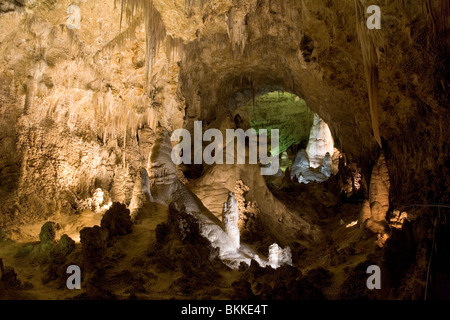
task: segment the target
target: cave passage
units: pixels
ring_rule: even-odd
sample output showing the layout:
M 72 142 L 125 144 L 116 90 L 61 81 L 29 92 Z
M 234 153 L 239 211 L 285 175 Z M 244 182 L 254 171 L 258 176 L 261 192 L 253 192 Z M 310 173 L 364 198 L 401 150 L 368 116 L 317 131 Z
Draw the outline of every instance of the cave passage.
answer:
M 237 127 L 244 128 L 253 128 L 257 132 L 262 129 L 270 130 L 279 129 L 279 147 L 275 150 L 270 150 L 272 156 L 280 155 L 280 170 L 276 175 L 282 177 L 288 168 L 291 179 L 299 183 L 320 182 L 326 181 L 331 175 L 338 173 L 338 164 L 340 153 L 334 146 L 334 141 L 328 125 L 315 113 L 309 108 L 304 100 L 294 94 L 283 91 L 271 91 L 257 95 L 254 99 L 235 107 L 234 120 Z

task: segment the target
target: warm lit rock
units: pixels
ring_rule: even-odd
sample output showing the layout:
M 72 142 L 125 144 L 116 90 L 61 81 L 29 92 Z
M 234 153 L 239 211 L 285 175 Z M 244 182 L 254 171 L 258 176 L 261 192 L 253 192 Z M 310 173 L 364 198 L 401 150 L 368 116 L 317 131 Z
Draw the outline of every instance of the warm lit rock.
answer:
M 384 155 L 381 154 L 376 165 L 372 170 L 369 189 L 369 199 L 372 219 L 376 221 L 386 221 L 386 215 L 389 208 L 389 197 L 390 181 L 389 174 Z

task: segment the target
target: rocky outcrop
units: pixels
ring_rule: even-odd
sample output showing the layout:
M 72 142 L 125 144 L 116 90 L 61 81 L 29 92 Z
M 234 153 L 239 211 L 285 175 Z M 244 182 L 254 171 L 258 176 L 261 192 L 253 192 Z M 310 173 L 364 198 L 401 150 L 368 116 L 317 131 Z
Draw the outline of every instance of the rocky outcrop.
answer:
M 101 221 L 101 227 L 107 231 L 108 235 L 108 239 L 113 239 L 111 238 L 118 236 L 122 236 L 131 233 L 132 229 L 132 223 L 130 215 L 130 210 L 123 204 L 116 202 L 112 204 L 111 208 L 107 210 L 103 217 Z
M 48 243 L 54 243 L 55 241 L 55 235 L 56 235 L 54 227 L 55 223 L 53 222 L 46 222 L 41 228 L 41 230 L 39 236 L 40 241 L 45 244 Z
M 104 269 L 103 260 L 105 258 L 107 246 L 108 232 L 107 230 L 98 226 L 95 226 L 91 228 L 85 228 L 80 231 L 80 240 L 82 247 L 82 251 L 84 259 L 85 259 L 88 271 L 100 270 Z

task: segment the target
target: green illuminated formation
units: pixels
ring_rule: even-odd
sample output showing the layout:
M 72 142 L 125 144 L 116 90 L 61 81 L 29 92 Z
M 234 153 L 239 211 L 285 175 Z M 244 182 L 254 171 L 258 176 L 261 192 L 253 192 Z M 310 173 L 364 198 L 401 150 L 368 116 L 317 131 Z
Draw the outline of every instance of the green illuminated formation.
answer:
M 285 92 L 279 92 L 272 92 L 256 97 L 254 104 L 251 100 L 245 107 L 248 108 L 249 119 L 251 127 L 258 131 L 260 129 L 267 129 L 269 133 L 271 129 L 279 129 L 280 138 L 279 151 L 271 150 L 272 155 L 281 153 L 287 150 L 291 145 L 296 144 L 308 139 L 310 130 L 313 124 L 314 114 L 308 107 L 305 101 L 293 94 Z

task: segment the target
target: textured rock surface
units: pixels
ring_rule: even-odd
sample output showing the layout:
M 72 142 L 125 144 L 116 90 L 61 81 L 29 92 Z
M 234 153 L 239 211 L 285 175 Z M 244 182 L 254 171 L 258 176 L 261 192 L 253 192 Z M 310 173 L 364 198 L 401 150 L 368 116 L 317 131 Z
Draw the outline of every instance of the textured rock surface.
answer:
M 313 162 L 309 161 L 308 153 L 303 149 L 297 153 L 291 168 L 290 175 L 291 179 L 296 179 L 299 183 L 322 182 L 328 180 L 332 173 L 332 163 L 330 154 L 327 152 L 322 159 L 318 156 L 315 157 L 315 164 L 321 163 L 317 166 L 313 168 Z
M 269 248 L 269 265 L 273 268 L 277 268 L 283 265 L 292 265 L 292 258 L 291 249 L 288 247 L 284 248 L 284 249 L 280 247 L 276 244 L 272 244 Z

